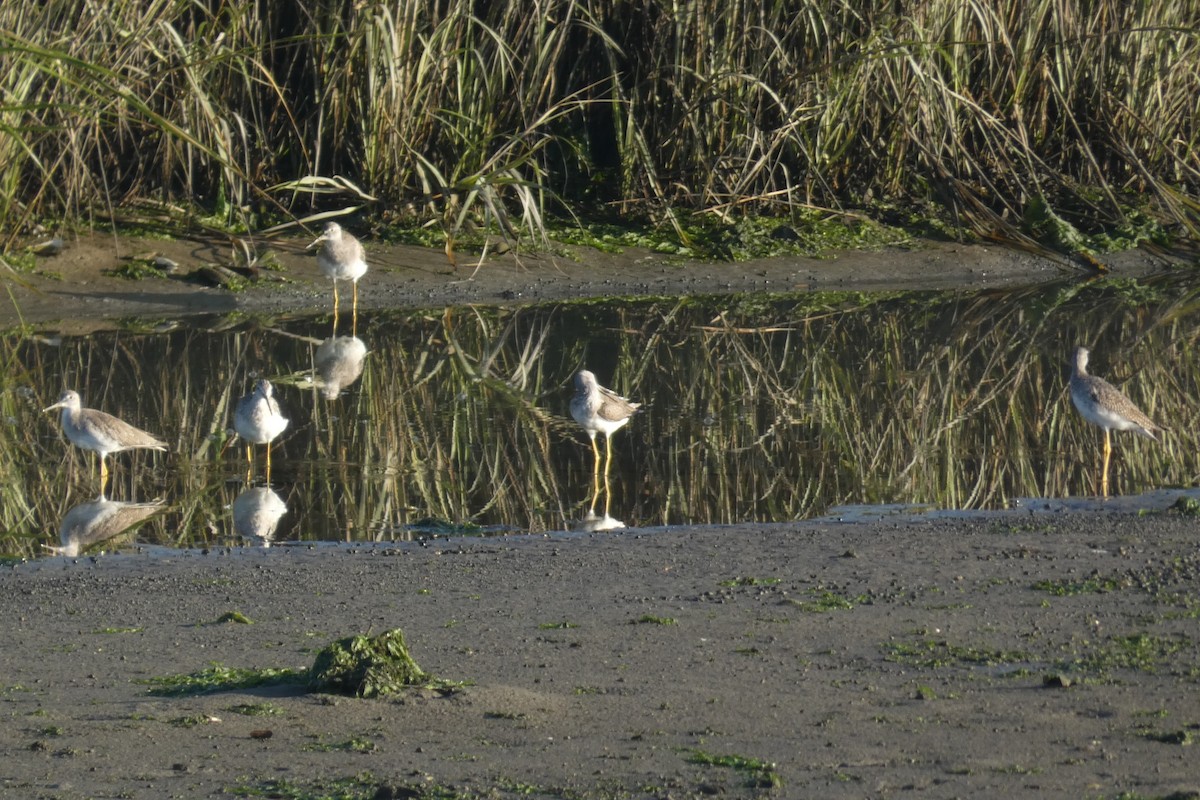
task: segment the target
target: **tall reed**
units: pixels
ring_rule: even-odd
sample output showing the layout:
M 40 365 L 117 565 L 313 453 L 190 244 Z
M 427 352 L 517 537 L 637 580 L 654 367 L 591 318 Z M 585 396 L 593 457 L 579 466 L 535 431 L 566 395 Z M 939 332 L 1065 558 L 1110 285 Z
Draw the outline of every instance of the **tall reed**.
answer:
M 550 211 L 612 209 L 792 213 L 809 206 L 844 208 L 874 204 L 944 208 L 966 227 L 987 235 L 1019 229 L 1023 216 L 1042 207 L 1090 229 L 1138 223 L 1132 207 L 1195 237 L 1200 213 L 1200 105 L 1194 79 L 1200 68 L 1200 6 L 1181 0 L 1140 3 L 1039 0 L 918 0 L 897 4 L 699 0 L 688 4 L 558 0 L 480 4 L 468 0 L 238 4 L 152 0 L 146 3 L 52 0 L 29 7 L 5 3 L 0 12 L 0 227 L 10 239 L 33 220 L 59 215 L 108 217 L 149 202 L 178 215 L 193 206 L 219 214 L 222 224 L 262 225 L 262 215 L 344 207 L 438 219 L 451 236 L 474 217 L 508 230 L 539 230 Z

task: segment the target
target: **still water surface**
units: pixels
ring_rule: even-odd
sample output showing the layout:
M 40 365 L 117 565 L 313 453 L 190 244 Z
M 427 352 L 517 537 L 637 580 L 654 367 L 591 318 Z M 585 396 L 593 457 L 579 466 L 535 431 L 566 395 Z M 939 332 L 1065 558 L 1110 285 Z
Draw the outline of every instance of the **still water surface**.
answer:
M 1068 354 L 1079 342 L 1093 347 L 1092 370 L 1117 384 L 1170 432 L 1161 444 L 1116 433 L 1112 491 L 1126 495 L 1164 486 L 1194 486 L 1200 476 L 1196 429 L 1200 376 L 1194 345 L 1200 334 L 1200 290 L 1189 275 L 1171 275 L 1146 282 L 1064 283 L 1017 291 L 718 297 L 553 304 L 519 308 L 458 308 L 359 315 L 356 337 L 331 337 L 329 317 L 136 322 L 121 332 L 61 338 L 49 330 L 2 335 L 0 353 L 5 360 L 0 554 L 33 556 L 53 546 L 79 553 L 139 521 L 135 530 L 103 543 L 108 548 L 131 542 L 181 547 L 310 540 L 379 541 L 455 532 L 538 532 L 576 527 L 592 505 L 592 452 L 568 411 L 572 373 L 586 366 L 605 384 L 644 407 L 615 437 L 610 496 L 595 507 L 632 526 L 790 520 L 818 516 L 838 504 L 921 503 L 946 508 L 1001 508 L 1017 497 L 1062 497 L 1095 494 L 1102 436 L 1077 416 L 1066 392 Z M 167 440 L 170 454 L 124 453 L 110 457 L 111 485 L 101 500 L 95 455 L 68 445 L 55 414 L 39 413 L 66 387 L 80 391 L 85 406 L 108 411 Z M 229 440 L 232 408 L 258 377 L 270 378 L 290 424 L 273 449 L 271 483 L 264 484 L 264 448 L 256 447 L 248 481 L 244 446 Z

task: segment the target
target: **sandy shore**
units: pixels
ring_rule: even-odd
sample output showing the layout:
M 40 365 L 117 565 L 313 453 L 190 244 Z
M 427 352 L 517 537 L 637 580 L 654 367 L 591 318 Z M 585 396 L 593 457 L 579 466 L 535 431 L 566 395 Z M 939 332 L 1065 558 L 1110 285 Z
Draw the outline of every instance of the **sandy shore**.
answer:
M 14 797 L 223 797 L 253 790 L 272 796 L 328 796 L 337 785 L 354 797 L 754 797 L 1195 797 L 1200 788 L 1190 743 L 1200 732 L 1196 521 L 1191 516 L 1100 511 L 1092 513 L 998 513 L 957 520 L 921 519 L 851 525 L 826 522 L 452 541 L 400 545 L 303 547 L 46 559 L 3 569 L 0 611 L 8 622 L 0 663 L 6 724 L 0 728 L 3 794 Z M 422 689 L 393 700 L 334 698 L 284 686 L 176 697 L 152 696 L 147 679 L 202 670 L 214 662 L 236 668 L 306 668 L 316 650 L 341 636 L 403 628 L 417 663 L 438 677 L 466 683 L 448 695 Z M 218 621 L 237 611 L 253 624 Z
M 574 248 L 560 256 L 497 256 L 474 273 L 466 256 L 457 272 L 451 270 L 442 252 L 418 247 L 367 242 L 370 271 L 360 282 L 362 309 L 443 307 L 464 304 L 517 304 L 603 296 L 818 290 L 887 290 L 921 288 L 993 288 L 1029 284 L 1064 277 L 1087 277 L 1080 264 L 996 246 L 920 241 L 907 248 L 889 248 L 876 252 L 832 253 L 822 258 L 787 257 L 737 263 L 685 262 L 677 258 L 633 249 L 617 254 Z M 233 246 L 221 240 L 138 240 L 93 235 L 70 240 L 60 255 L 38 259 L 34 273 L 5 274 L 9 300 L 0 304 L 0 327 L 29 323 L 68 334 L 115 326 L 114 320 L 132 317 L 171 319 L 200 314 L 328 314 L 330 310 L 330 283 L 319 274 L 314 256 L 304 250 L 307 239 L 292 238 L 259 244 L 278 268 L 261 272 L 261 280 L 240 293 L 206 286 L 194 275 L 205 266 L 235 264 Z M 179 265 L 172 277 L 129 280 L 104 274 L 129 263 L 131 257 L 160 254 Z M 1105 257 L 1114 275 L 1134 276 L 1165 268 L 1166 259 L 1138 250 Z
M 0 662 L 2 793 L 5 797 L 710 797 L 1198 797 L 1200 786 L 1189 743 L 1200 735 L 1196 521 L 1176 513 L 1143 515 L 1112 503 L 1101 511 L 991 514 L 963 518 L 680 529 L 351 547 L 335 546 L 57 557 L 2 567 L 0 611 L 8 622 Z M 1065 274 L 1062 264 L 992 247 L 924 243 L 916 249 L 733 265 L 679 263 L 645 253 L 489 262 L 471 282 L 449 273 L 441 255 L 408 247 L 371 248 L 373 269 L 363 284 L 364 308 L 529 302 L 587 296 L 772 290 L 975 287 L 1028 283 Z M 278 244 L 283 277 L 238 294 L 198 287 L 181 275 L 226 257 L 218 243 L 120 241 L 79 238 L 32 274 L 12 277 L 0 322 L 74 333 L 114 326 L 116 318 L 221 313 L 328 313 L 328 288 L 298 241 Z M 342 636 L 403 628 L 418 664 L 440 678 L 464 683 L 456 691 L 415 690 L 393 700 L 358 700 L 311 694 L 295 684 L 171 697 L 152 694 L 148 680 L 211 668 L 307 668 L 319 648 Z M 130 282 L 102 275 L 126 254 L 161 251 L 181 264 L 180 277 Z M 1129 253 L 1112 264 L 1120 274 L 1139 274 L 1161 265 L 1154 257 Z M 235 611 L 253 623 L 218 622 Z

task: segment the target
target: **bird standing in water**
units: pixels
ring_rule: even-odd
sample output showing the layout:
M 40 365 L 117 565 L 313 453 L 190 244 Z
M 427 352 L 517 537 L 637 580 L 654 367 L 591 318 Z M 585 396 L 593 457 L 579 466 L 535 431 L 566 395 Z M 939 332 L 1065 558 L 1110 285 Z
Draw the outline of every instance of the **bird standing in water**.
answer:
M 42 410 L 46 412 L 62 408 L 61 419 L 64 432 L 69 440 L 78 447 L 98 453 L 100 460 L 100 471 L 101 481 L 100 496 L 104 495 L 108 474 L 106 459 L 108 454 L 131 449 L 149 449 L 165 451 L 168 445 L 152 435 L 102 411 L 82 407 L 80 395 L 71 389 L 62 393 L 58 401 Z
M 1101 496 L 1108 497 L 1108 473 L 1111 454 L 1111 430 L 1130 430 L 1153 440 L 1157 440 L 1156 433 L 1163 430 L 1145 414 L 1121 391 L 1100 377 L 1088 374 L 1087 369 L 1089 350 L 1081 346 L 1076 348 L 1074 369 L 1069 383 L 1071 398 L 1083 417 L 1104 430 L 1104 448 L 1101 487 Z
M 575 393 L 570 402 L 570 411 L 573 417 L 583 428 L 589 436 L 594 454 L 594 474 L 591 510 L 594 511 L 599 492 L 600 454 L 595 438 L 599 432 L 605 435 L 607 456 L 605 461 L 604 472 L 606 499 L 606 517 L 610 500 L 609 472 L 612 456 L 611 435 L 624 426 L 640 407 L 640 403 L 631 401 L 599 385 L 594 374 L 587 370 L 581 370 L 574 377 Z
M 240 399 L 237 405 L 234 416 L 234 429 L 245 440 L 248 466 L 252 463 L 252 444 L 267 444 L 266 471 L 266 481 L 270 482 L 271 452 L 271 442 L 287 427 L 289 420 L 282 416 L 278 404 L 273 395 L 273 388 L 269 381 L 260 378 L 251 392 Z
M 320 246 L 317 255 L 318 266 L 322 273 L 333 281 L 334 303 L 334 333 L 336 334 L 338 311 L 338 293 L 337 284 L 339 280 L 350 280 L 353 286 L 352 325 L 356 333 L 357 307 L 357 282 L 368 270 L 363 247 L 357 239 L 335 222 L 328 222 L 320 236 L 310 244 L 309 248 Z

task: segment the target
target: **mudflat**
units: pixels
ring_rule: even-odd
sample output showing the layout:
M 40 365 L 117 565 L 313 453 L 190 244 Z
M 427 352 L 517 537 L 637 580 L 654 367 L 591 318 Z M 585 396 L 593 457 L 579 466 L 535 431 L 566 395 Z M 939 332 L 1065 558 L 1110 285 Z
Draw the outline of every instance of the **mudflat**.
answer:
M 360 308 L 365 311 L 393 308 L 432 308 L 465 304 L 517 304 L 608 296 L 670 296 L 740 292 L 825 290 L 980 289 L 1032 284 L 1058 278 L 1087 277 L 1083 263 L 992 245 L 914 240 L 910 246 L 826 254 L 821 257 L 782 257 L 734 263 L 696 261 L 631 248 L 616 254 L 575 247 L 554 255 L 496 255 L 479 266 L 466 254 L 453 269 L 442 252 L 413 246 L 365 241 L 370 271 L 360 281 Z M 295 237 L 253 243 L 265 264 L 240 292 L 209 285 L 201 275 L 208 266 L 230 267 L 244 260 L 235 244 L 215 238 L 164 240 L 107 237 L 98 234 L 71 238 L 59 255 L 38 258 L 31 273 L 3 272 L 7 298 L 0 305 L 0 327 L 28 323 L 70 334 L 114 327 L 115 321 L 134 317 L 171 319 L 200 314 L 327 314 L 331 312 L 331 283 L 320 275 L 315 256 L 304 248 L 308 239 Z M 1180 263 L 1180 259 L 1138 249 L 1103 257 L 1114 275 L 1137 276 Z M 170 276 L 129 280 L 113 274 L 153 255 L 164 257 L 177 266 Z
M 1098 504 L 1092 511 L 1027 511 L 847 523 L 819 521 L 378 544 L 133 552 L 39 559 L 0 567 L 0 615 L 6 622 L 0 656 L 0 793 L 7 797 L 745 797 L 1200 797 L 1192 743 L 1200 734 L 1197 518 L 1174 510 L 1140 514 L 1135 504 Z M 911 249 L 743 264 L 687 264 L 648 253 L 498 260 L 453 274 L 439 254 L 404 247 L 367 248 L 372 270 L 360 284 L 363 309 L 536 301 L 623 294 L 1004 286 L 1072 274 L 1063 263 L 996 247 L 926 242 Z M 329 290 L 300 241 L 280 244 L 279 275 L 239 293 L 200 286 L 187 276 L 196 264 L 222 260 L 218 245 L 83 239 L 10 282 L 0 321 L 77 334 L 115 325 L 118 318 L 224 313 L 328 313 Z M 154 693 L 160 678 L 224 669 L 306 669 L 319 649 L 341 637 L 400 628 L 421 668 L 459 686 L 367 700 L 312 693 L 301 682 L 170 696 Z M 146 249 L 181 263 L 178 276 L 130 282 L 103 273 Z M 1141 274 L 1162 265 L 1158 257 L 1134 252 L 1110 263 L 1118 274 Z
M 1197 797 L 1200 790 L 1191 744 L 1200 733 L 1197 522 L 1183 513 L 1087 512 L 998 512 L 954 519 L 919 518 L 851 524 L 823 521 L 383 544 L 139 553 L 70 559 L 54 557 L 4 568 L 0 596 L 6 634 L 0 658 L 5 797 L 761 797 Z M 430 674 L 463 684 L 445 692 L 419 688 L 386 700 L 311 694 L 297 683 L 181 696 L 155 696 L 153 679 L 205 670 L 215 662 L 230 668 L 307 668 L 318 648 L 344 636 L 402 628 L 414 659 Z

